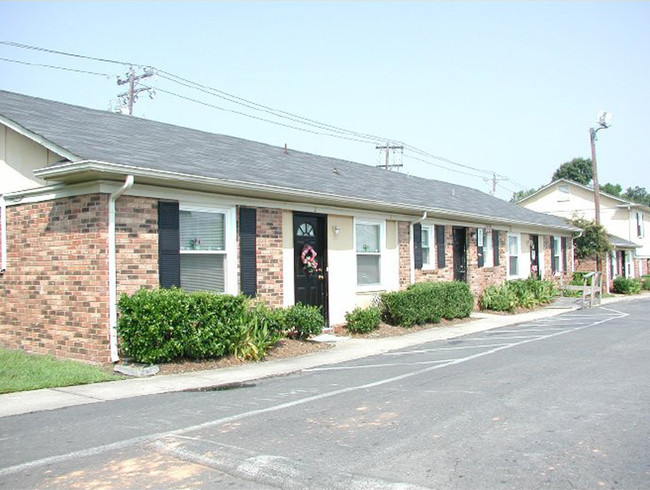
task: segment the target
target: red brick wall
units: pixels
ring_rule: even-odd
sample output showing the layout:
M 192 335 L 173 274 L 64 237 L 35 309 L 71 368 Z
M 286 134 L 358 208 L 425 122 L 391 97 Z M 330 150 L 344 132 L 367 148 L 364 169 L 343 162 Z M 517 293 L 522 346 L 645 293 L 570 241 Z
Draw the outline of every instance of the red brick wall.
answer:
M 497 285 L 502 283 L 506 280 L 507 268 L 506 238 L 507 233 L 499 232 L 499 265 L 492 267 L 478 267 L 478 246 L 475 238 L 472 237 L 472 233 L 477 234 L 477 228 L 469 228 L 467 253 L 468 261 L 468 277 L 470 288 L 475 297 L 475 304 L 478 304 L 478 299 L 486 287 L 490 285 Z M 453 256 L 452 258 L 452 268 L 453 266 Z
M 400 289 L 405 289 L 410 284 L 411 278 L 411 256 L 410 233 L 410 222 L 398 222 L 398 242 L 399 264 L 399 281 Z
M 434 257 L 435 269 L 415 269 L 415 282 L 436 281 L 453 281 L 453 245 L 452 226 L 445 226 L 445 268 L 437 268 L 437 242 L 431 251 Z M 432 244 L 434 243 L 432 239 Z
M 500 232 L 500 265 L 495 267 L 478 267 L 478 252 L 476 240 L 471 237 L 471 232 L 476 232 L 476 228 L 468 228 L 467 245 L 468 282 L 471 290 L 477 300 L 482 291 L 490 284 L 499 284 L 506 279 L 506 233 Z M 452 226 L 445 226 L 445 268 L 437 268 L 437 257 L 435 261 L 436 268 L 432 269 L 415 269 L 415 282 L 436 281 L 453 281 L 453 237 Z M 403 289 L 410 284 L 410 251 L 408 230 L 408 223 L 400 223 L 399 243 L 400 249 L 400 285 Z M 437 255 L 437 246 L 434 251 Z
M 133 294 L 142 287 L 149 288 L 156 288 L 159 284 L 158 261 L 158 205 L 156 199 L 126 196 L 121 196 L 116 203 L 116 250 L 117 288 L 118 300 L 121 293 Z
M 0 304 L 0 344 L 9 348 L 20 348 L 31 353 L 50 354 L 63 358 L 72 358 L 97 363 L 109 361 L 108 332 L 108 271 L 107 248 L 108 195 L 94 194 L 39 203 L 11 206 L 7 208 L 8 268 L 0 278 L 2 297 Z
M 270 306 L 279 307 L 283 306 L 283 247 L 282 224 L 282 209 L 257 208 L 256 245 L 258 251 L 256 259 L 257 265 L 257 294 L 260 299 Z

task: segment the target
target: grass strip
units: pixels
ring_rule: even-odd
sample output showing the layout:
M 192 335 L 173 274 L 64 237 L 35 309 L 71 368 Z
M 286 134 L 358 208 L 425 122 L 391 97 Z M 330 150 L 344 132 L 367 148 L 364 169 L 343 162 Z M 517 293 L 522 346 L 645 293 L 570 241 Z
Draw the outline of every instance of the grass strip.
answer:
M 100 366 L 89 365 L 74 361 L 56 359 L 52 356 L 32 355 L 19 351 L 0 348 L 0 394 L 49 388 L 69 386 L 116 380 L 124 378 L 108 372 Z

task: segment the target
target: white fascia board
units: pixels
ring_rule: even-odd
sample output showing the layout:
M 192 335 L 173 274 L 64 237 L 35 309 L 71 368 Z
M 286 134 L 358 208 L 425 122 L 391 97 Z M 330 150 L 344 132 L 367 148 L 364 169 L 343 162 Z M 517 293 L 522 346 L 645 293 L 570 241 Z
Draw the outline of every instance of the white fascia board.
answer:
M 35 175 L 40 178 L 55 178 L 76 173 L 80 171 L 113 172 L 120 172 L 126 174 L 131 174 L 137 177 L 156 178 L 163 180 L 176 181 L 181 180 L 185 182 L 206 185 L 222 186 L 232 190 L 265 191 L 275 194 L 280 198 L 286 196 L 308 200 L 318 199 L 331 205 L 340 205 L 344 208 L 347 203 L 358 206 L 370 211 L 382 212 L 381 208 L 389 208 L 400 211 L 412 218 L 427 211 L 431 217 L 437 215 L 453 220 L 457 219 L 488 224 L 523 227 L 538 230 L 562 230 L 568 233 L 580 230 L 570 225 L 557 227 L 534 223 L 503 219 L 473 213 L 455 212 L 447 210 L 400 203 L 389 203 L 368 199 L 352 198 L 345 196 L 314 191 L 301 190 L 265 184 L 252 183 L 229 179 L 213 178 L 175 172 L 155 170 L 112 163 L 86 160 L 49 167 L 35 171 Z M 384 214 L 392 212 L 387 210 Z
M 79 156 L 75 155 L 64 148 L 59 146 L 54 143 L 7 118 L 1 115 L 0 116 L 0 124 L 2 124 L 16 132 L 30 139 L 51 151 L 58 154 L 71 161 L 78 161 L 82 159 Z

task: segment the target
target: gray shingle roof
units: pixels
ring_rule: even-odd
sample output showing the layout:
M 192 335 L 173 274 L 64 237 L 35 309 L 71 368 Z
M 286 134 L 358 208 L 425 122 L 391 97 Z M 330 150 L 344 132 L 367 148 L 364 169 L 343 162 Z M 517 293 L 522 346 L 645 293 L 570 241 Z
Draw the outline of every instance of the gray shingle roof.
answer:
M 627 240 L 617 236 L 610 234 L 608 236 L 611 243 L 614 247 L 619 248 L 640 248 L 643 246 Z
M 371 200 L 388 205 L 406 205 L 418 210 L 423 209 L 454 214 L 467 214 L 493 222 L 518 222 L 566 230 L 573 229 L 564 219 L 531 211 L 469 187 L 392 172 L 353 162 L 291 150 L 285 155 L 283 148 L 233 137 L 205 132 L 125 115 L 91 109 L 4 91 L 0 91 L 0 115 L 62 148 L 82 160 L 101 161 L 157 171 L 174 172 L 201 177 L 235 180 L 248 183 L 324 193 L 345 198 Z

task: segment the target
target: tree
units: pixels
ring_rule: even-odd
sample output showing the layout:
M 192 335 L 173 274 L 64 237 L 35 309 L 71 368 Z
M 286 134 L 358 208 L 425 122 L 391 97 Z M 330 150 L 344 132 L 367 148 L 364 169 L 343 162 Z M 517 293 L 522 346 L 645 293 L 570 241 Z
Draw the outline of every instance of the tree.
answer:
M 617 184 L 607 183 L 599 186 L 600 191 L 608 194 L 614 196 L 619 197 L 621 196 L 622 188 L 620 184 Z
M 572 224 L 582 229 L 582 231 L 579 235 L 574 237 L 574 253 L 576 258 L 580 260 L 596 256 L 602 258 L 612 249 L 607 232 L 602 225 L 597 225 L 592 221 L 587 220 L 583 218 L 573 218 Z
M 633 188 L 629 187 L 626 191 L 621 197 L 630 201 L 648 206 L 650 206 L 650 194 L 642 187 L 636 186 Z
M 510 201 L 511 202 L 515 203 L 531 195 L 536 192 L 537 192 L 538 189 L 534 188 L 530 188 L 532 189 L 519 191 L 514 192 Z
M 553 174 L 551 182 L 561 179 L 566 179 L 586 186 L 590 185 L 592 178 L 592 164 L 590 159 L 574 158 L 571 161 L 563 163 Z

